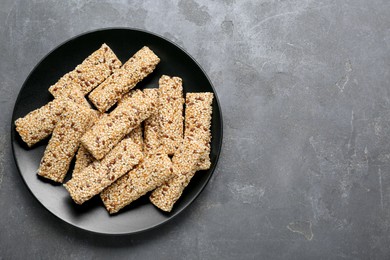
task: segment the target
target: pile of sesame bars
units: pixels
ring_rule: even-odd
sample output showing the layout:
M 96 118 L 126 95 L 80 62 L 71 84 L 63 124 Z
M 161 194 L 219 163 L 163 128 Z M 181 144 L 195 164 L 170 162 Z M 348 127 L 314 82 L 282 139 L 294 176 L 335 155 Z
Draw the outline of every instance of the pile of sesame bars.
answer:
M 211 121 L 213 94 L 208 92 L 196 93 L 187 93 L 184 100 L 182 78 L 161 75 L 158 88 L 134 89 L 138 83 L 154 71 L 161 59 L 148 47 L 144 47 L 137 52 L 124 64 L 119 60 L 109 46 L 103 44 L 72 71 L 66 74 L 48 89 L 55 99 L 15 121 L 16 130 L 24 142 L 30 147 L 51 135 L 50 140 L 46 148 L 37 173 L 41 177 L 57 182 L 63 183 L 75 156 L 75 164 L 70 180 L 63 185 L 76 204 L 81 204 L 98 194 L 110 215 L 115 213 L 147 193 L 152 203 L 161 210 L 170 212 L 197 170 L 206 170 L 210 168 Z

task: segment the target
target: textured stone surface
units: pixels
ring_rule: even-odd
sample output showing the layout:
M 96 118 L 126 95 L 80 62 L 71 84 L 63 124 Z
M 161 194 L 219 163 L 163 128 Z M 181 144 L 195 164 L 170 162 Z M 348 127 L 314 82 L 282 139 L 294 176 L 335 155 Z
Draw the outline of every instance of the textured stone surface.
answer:
M 187 0 L 175 1 L 56 1 L 16 1 L 4 0 L 0 10 L 0 259 L 20 258 L 67 259 L 74 257 L 84 259 L 96 259 L 114 256 L 119 258 L 204 259 L 240 259 L 387 258 L 390 253 L 390 30 L 390 2 L 386 0 L 345 0 L 225 1 Z M 224 146 L 218 166 L 208 186 L 196 201 L 181 215 L 160 228 L 134 236 L 108 237 L 83 232 L 60 221 L 45 210 L 30 194 L 18 173 L 13 161 L 10 143 L 10 123 L 13 106 L 24 79 L 42 57 L 60 43 L 82 32 L 109 26 L 127 26 L 145 29 L 163 35 L 188 50 L 205 69 L 217 89 L 224 115 Z

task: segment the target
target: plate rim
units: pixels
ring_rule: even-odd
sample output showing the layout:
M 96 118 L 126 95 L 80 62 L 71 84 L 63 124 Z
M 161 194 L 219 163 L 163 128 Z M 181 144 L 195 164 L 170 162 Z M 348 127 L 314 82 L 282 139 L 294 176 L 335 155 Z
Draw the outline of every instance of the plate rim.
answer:
M 183 47 L 161 35 L 147 30 L 129 27 L 106 27 L 102 28 L 90 30 L 76 35 L 58 44 L 39 60 L 29 73 L 23 83 L 15 100 L 11 118 L 11 136 L 10 134 L 13 158 L 17 169 L 24 183 L 29 191 L 38 202 L 44 208 L 53 215 L 68 225 L 76 228 L 85 231 L 95 234 L 110 236 L 118 236 L 133 235 L 152 230 L 157 228 L 165 224 L 175 218 L 195 201 L 205 188 L 213 175 L 219 160 L 220 154 L 222 150 L 223 138 L 223 119 L 221 105 L 217 93 L 213 84 L 209 77 L 203 68 Z M 210 174 L 204 183 L 201 188 L 189 202 L 186 206 L 180 209 L 163 221 L 159 223 L 146 228 L 142 228 L 131 232 L 120 232 L 116 233 L 104 232 L 99 232 L 94 230 L 90 230 L 76 225 L 65 219 L 59 216 L 53 212 L 42 203 L 32 191 L 26 181 L 26 180 L 21 172 L 18 162 L 15 155 L 15 149 L 14 145 L 15 133 L 16 132 L 14 122 L 16 105 L 19 101 L 21 93 L 26 86 L 26 83 L 32 75 L 34 71 L 38 68 L 43 61 L 56 50 L 66 44 L 76 39 L 85 35 L 105 31 L 109 31 L 112 30 L 123 30 L 134 31 L 152 35 L 166 41 L 182 51 L 184 53 L 198 66 L 208 81 L 213 91 L 214 97 L 218 108 L 221 125 L 220 130 L 220 141 L 214 165 L 210 169 Z

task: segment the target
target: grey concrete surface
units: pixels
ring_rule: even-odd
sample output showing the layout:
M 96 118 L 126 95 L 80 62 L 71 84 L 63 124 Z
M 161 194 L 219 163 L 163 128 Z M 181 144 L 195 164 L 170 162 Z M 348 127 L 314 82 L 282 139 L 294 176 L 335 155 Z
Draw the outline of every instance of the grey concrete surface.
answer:
M 309 0 L 211 1 L 201 0 L 159 1 L 20 1 L 2 0 L 0 12 L 0 259 L 103 259 L 109 257 L 135 259 L 388 259 L 390 254 L 390 0 Z M 134 236 L 108 237 L 86 233 L 62 222 L 48 212 L 32 197 L 18 173 L 13 161 L 10 144 L 10 123 L 13 106 L 23 82 L 36 63 L 53 48 L 70 37 L 94 29 L 112 26 L 126 26 L 144 29 L 163 35 L 186 49 L 206 70 L 218 92 L 224 116 L 224 144 L 219 163 L 212 180 L 198 199 L 179 217 L 158 229 Z

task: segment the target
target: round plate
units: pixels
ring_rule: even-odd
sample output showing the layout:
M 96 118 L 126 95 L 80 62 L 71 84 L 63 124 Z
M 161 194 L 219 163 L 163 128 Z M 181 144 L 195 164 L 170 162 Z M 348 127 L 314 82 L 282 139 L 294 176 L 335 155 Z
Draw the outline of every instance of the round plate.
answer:
M 222 117 L 218 99 L 212 84 L 197 62 L 181 48 L 160 36 L 145 31 L 123 28 L 114 28 L 89 32 L 73 38 L 62 44 L 51 52 L 39 62 L 30 74 L 23 85 L 15 104 L 12 120 L 12 144 L 15 161 L 21 175 L 29 189 L 42 205 L 56 216 L 66 222 L 79 228 L 93 232 L 108 234 L 128 234 L 143 231 L 157 226 L 173 218 L 193 202 L 206 185 L 214 170 L 220 153 L 222 141 Z M 127 61 L 133 54 L 144 46 L 148 46 L 160 57 L 161 61 L 156 70 L 137 86 L 137 88 L 158 88 L 158 79 L 163 75 L 178 76 L 183 79 L 184 92 L 213 92 L 215 96 L 213 104 L 212 124 L 211 161 L 211 168 L 206 171 L 198 172 L 175 205 L 171 213 L 164 213 L 152 205 L 146 195 L 125 208 L 115 215 L 110 216 L 97 196 L 80 206 L 73 203 L 68 193 L 62 185 L 57 185 L 37 177 L 37 170 L 48 140 L 42 141 L 30 149 L 23 142 L 15 129 L 14 121 L 18 118 L 24 116 L 31 111 L 44 105 L 53 98 L 48 91 L 49 86 L 55 83 L 61 76 L 70 71 L 83 61 L 87 56 L 100 47 L 103 43 L 107 43 L 122 62 Z M 70 178 L 73 162 L 66 180 Z

